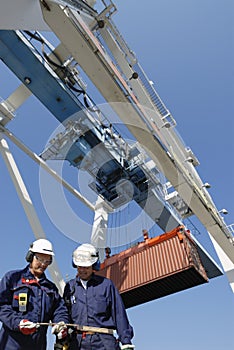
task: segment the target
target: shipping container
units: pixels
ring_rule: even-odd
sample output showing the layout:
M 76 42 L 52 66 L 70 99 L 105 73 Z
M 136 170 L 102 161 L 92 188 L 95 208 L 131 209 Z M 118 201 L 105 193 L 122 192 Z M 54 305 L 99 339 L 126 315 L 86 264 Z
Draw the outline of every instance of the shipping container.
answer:
M 101 269 L 97 274 L 110 278 L 119 290 L 126 308 L 132 307 L 152 300 L 208 282 L 208 278 L 206 272 L 202 263 L 195 243 L 188 232 L 182 227 L 177 228 L 154 238 L 149 238 L 126 250 L 118 254 L 108 257 L 101 265 Z

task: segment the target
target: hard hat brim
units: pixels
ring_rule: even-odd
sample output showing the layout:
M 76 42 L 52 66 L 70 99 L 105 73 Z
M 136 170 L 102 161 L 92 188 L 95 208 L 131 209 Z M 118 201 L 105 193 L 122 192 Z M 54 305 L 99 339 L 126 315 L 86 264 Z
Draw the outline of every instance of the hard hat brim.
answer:
M 90 259 L 86 261 L 85 260 L 77 259 L 74 258 L 73 261 L 74 264 L 79 267 L 79 266 L 82 267 L 89 267 L 96 263 L 98 259 L 97 257 Z

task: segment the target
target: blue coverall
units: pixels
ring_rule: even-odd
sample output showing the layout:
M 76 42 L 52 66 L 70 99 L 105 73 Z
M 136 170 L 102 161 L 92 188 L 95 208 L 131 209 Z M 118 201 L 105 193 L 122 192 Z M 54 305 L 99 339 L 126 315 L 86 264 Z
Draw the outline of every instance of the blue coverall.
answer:
M 0 320 L 3 324 L 0 333 L 0 350 L 46 350 L 46 340 L 47 326 L 40 326 L 35 333 L 28 335 L 22 334 L 19 329 L 19 324 L 22 319 L 27 319 L 32 322 L 49 322 L 50 320 L 55 323 L 62 321 L 67 323 L 69 319 L 66 305 L 58 292 L 56 285 L 47 279 L 44 273 L 38 281 L 37 281 L 29 269 L 29 264 L 27 267 L 21 270 L 16 270 L 7 272 L 0 282 Z M 27 303 L 25 312 L 19 311 L 19 293 L 27 293 Z
M 129 323 L 124 305 L 121 296 L 111 280 L 94 274 L 87 282 L 87 289 L 84 288 L 79 277 L 71 280 L 66 284 L 64 292 L 64 298 L 70 310 L 71 318 L 71 323 L 77 324 L 83 326 L 88 326 L 112 329 L 116 330 L 119 340 L 123 344 L 131 344 L 131 340 L 133 336 L 133 329 Z M 113 335 L 100 333 L 90 334 L 83 334 L 76 333 L 68 350 L 115 350 L 120 349 L 119 342 Z

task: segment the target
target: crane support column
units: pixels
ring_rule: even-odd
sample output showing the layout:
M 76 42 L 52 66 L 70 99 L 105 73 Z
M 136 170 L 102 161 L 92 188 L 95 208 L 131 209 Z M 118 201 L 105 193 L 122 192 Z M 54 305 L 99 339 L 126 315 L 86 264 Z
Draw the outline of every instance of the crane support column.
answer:
M 230 286 L 234 294 L 234 264 L 225 253 L 223 250 L 217 243 L 212 236 L 212 235 L 209 234 L 210 237 L 215 249 L 220 261 L 228 279 Z
M 107 231 L 108 215 L 110 208 L 108 209 L 106 204 L 102 198 L 98 197 L 96 204 L 95 214 L 94 217 L 92 233 L 91 238 L 91 243 L 98 249 L 99 253 L 99 257 L 100 261 L 103 261 L 105 256 L 104 257 L 104 252 L 106 245 L 106 235 Z
M 13 156 L 5 139 L 0 136 L 0 151 L 6 164 L 8 170 L 11 177 L 20 200 L 33 232 L 36 239 L 42 238 L 46 238 L 45 234 L 42 227 L 35 210 L 31 199 L 21 176 L 18 168 L 14 160 Z M 61 295 L 62 295 L 63 290 L 65 283 L 62 278 L 59 269 L 55 260 L 54 260 L 52 265 L 48 267 L 50 273 L 53 280 L 57 286 Z

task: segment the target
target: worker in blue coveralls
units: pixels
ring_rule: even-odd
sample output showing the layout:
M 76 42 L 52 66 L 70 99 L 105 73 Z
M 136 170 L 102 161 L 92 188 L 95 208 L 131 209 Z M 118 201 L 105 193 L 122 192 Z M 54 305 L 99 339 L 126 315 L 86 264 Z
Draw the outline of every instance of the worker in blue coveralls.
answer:
M 0 331 L 0 350 L 46 350 L 47 342 L 47 326 L 39 323 L 47 323 L 51 321 L 55 323 L 51 331 L 60 339 L 67 337 L 67 328 L 65 323 L 69 321 L 67 308 L 62 298 L 59 294 L 56 285 L 46 278 L 45 273 L 46 268 L 52 263 L 52 259 L 54 255 L 52 245 L 47 239 L 39 239 L 31 244 L 26 256 L 26 260 L 29 264 L 24 269 L 7 272 L 0 282 L 0 320 L 2 323 L 2 327 Z
M 77 268 L 77 274 L 76 278 L 70 280 L 66 285 L 64 291 L 64 297 L 71 317 L 70 323 L 85 326 L 89 326 L 93 331 L 82 332 L 77 330 L 73 331 L 73 338 L 70 345 L 69 350 L 118 350 L 122 349 L 131 350 L 135 347 L 131 342 L 133 335 L 133 331 L 132 327 L 129 323 L 125 308 L 121 296 L 111 280 L 107 278 L 95 275 L 94 271 L 99 269 L 100 264 L 97 251 L 93 245 L 86 243 L 79 246 L 73 253 L 73 266 Z M 118 339 L 113 335 L 114 331 L 118 334 Z

